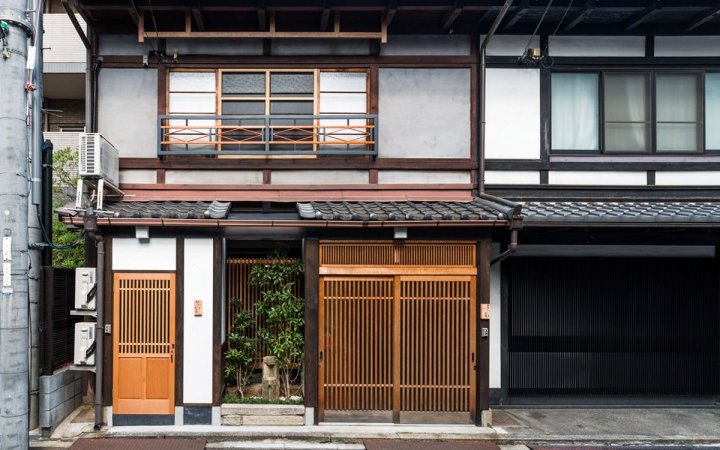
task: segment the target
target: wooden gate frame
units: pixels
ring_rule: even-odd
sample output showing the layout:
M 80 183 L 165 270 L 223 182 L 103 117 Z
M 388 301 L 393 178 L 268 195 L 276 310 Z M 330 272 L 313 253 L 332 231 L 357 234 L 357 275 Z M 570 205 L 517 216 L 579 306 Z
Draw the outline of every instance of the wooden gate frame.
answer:
M 313 361 L 315 367 L 305 373 L 307 377 L 316 374 L 316 383 L 306 383 L 306 387 L 315 384 L 310 390 L 310 406 L 318 408 L 315 423 L 323 419 L 323 372 L 320 367 L 319 352 L 323 351 L 323 343 L 321 339 L 323 322 L 320 301 L 323 295 L 322 281 L 325 275 L 391 276 L 395 278 L 395 290 L 393 334 L 394 353 L 399 355 L 400 313 L 400 276 L 422 277 L 467 276 L 476 277 L 472 285 L 471 298 L 470 347 L 473 351 L 474 364 L 470 374 L 470 419 L 479 426 L 483 420 L 476 411 L 488 409 L 489 398 L 489 348 L 488 339 L 480 339 L 479 332 L 482 327 L 489 327 L 489 320 L 479 318 L 480 304 L 484 303 L 489 304 L 490 260 L 492 253 L 492 244 L 490 240 L 476 241 L 386 241 L 329 241 L 307 240 L 305 246 L 306 254 L 306 300 L 312 300 L 312 306 L 306 308 L 306 319 L 315 313 L 311 321 L 306 321 L 306 348 L 314 348 L 314 352 L 306 354 L 306 361 Z M 431 264 L 401 264 L 395 250 L 394 264 L 323 264 L 322 244 L 343 244 L 360 247 L 374 244 L 395 245 L 435 245 L 459 244 L 472 245 L 472 264 L 464 265 L 431 266 Z M 396 382 L 393 391 L 393 420 L 396 424 L 399 420 L 400 389 Z M 400 372 L 400 358 L 393 358 L 393 380 L 399 380 Z M 317 275 L 312 274 L 313 266 L 317 267 Z M 315 336 L 307 331 L 314 328 Z

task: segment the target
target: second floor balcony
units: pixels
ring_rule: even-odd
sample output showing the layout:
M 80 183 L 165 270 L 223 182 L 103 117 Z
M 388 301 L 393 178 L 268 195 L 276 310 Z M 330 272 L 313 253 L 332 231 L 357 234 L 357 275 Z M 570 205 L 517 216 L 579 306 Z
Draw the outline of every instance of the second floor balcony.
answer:
M 365 114 L 301 115 L 192 115 L 175 114 L 158 116 L 158 155 L 197 155 L 202 156 L 225 155 L 377 155 L 377 115 Z

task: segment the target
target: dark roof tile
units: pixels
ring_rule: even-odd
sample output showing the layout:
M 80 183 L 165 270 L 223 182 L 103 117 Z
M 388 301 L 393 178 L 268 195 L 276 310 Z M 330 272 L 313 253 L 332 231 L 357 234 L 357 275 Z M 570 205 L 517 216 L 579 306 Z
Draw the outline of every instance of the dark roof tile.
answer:
M 657 201 L 599 202 L 581 202 L 573 201 L 557 202 L 551 201 L 547 202 L 534 201 L 523 203 L 523 215 L 525 225 L 556 223 L 560 224 L 575 223 L 587 224 L 602 223 L 720 223 L 720 202 L 663 202 Z

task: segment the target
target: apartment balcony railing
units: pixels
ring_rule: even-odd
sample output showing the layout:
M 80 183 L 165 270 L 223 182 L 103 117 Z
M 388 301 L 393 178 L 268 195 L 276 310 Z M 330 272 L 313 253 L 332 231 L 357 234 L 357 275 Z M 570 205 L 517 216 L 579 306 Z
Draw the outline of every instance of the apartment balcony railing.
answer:
M 158 117 L 158 155 L 364 155 L 377 155 L 377 115 L 217 115 L 175 115 L 162 115 Z

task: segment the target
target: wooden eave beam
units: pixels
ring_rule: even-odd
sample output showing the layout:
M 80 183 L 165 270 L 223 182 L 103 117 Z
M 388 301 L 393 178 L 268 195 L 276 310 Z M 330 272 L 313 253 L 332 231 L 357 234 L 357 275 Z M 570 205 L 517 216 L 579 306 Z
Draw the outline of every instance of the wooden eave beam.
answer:
M 519 5 L 512 16 L 511 15 L 502 29 L 506 31 L 510 29 L 520 21 L 529 10 L 529 2 L 526 0 L 520 5 Z
M 624 28 L 625 31 L 631 31 L 648 20 L 655 14 L 659 11 L 660 7 L 659 2 L 655 1 L 648 7 L 638 13 L 625 23 Z
M 579 24 L 588 17 L 590 16 L 595 9 L 597 5 L 596 0 L 588 0 L 585 4 L 582 10 L 576 13 L 568 22 L 563 29 L 563 31 L 569 31 Z
M 441 22 L 441 29 L 444 31 L 450 29 L 455 21 L 459 17 L 463 10 L 463 5 L 461 1 L 456 1 L 453 7 L 448 10 L 445 14 Z
M 274 31 L 250 32 L 203 32 L 199 31 L 185 32 L 149 32 L 141 31 L 139 42 L 144 42 L 144 38 L 156 38 L 160 39 L 177 38 L 196 38 L 200 39 L 217 38 L 247 38 L 262 39 L 285 38 L 301 39 L 305 38 L 314 39 L 384 39 L 383 32 L 293 32 Z
M 708 22 L 713 20 L 716 16 L 720 14 L 720 1 L 714 7 L 708 10 L 702 12 L 694 17 L 684 25 L 684 31 L 691 31 L 703 25 Z

